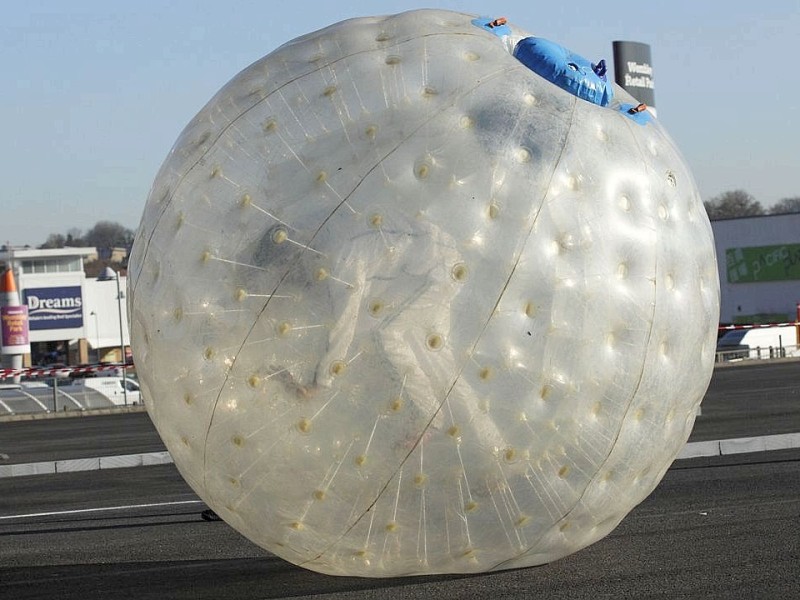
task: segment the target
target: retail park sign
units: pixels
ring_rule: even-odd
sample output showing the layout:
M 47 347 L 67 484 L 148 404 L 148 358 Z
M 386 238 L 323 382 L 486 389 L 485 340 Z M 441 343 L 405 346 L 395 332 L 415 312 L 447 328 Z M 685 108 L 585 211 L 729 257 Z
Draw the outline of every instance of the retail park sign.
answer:
M 726 250 L 727 279 L 729 283 L 746 283 L 791 280 L 800 280 L 800 244 L 786 244 L 780 245 L 739 248 L 730 248 Z
M 70 287 L 30 288 L 24 290 L 25 301 L 28 307 L 29 323 L 30 330 L 77 328 L 83 326 L 83 302 L 80 286 L 68 286 Z

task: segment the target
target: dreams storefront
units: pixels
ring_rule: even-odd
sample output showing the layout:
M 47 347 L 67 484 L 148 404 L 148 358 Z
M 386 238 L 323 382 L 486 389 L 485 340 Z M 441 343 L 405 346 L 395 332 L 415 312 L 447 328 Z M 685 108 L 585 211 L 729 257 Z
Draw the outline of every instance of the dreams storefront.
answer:
M 35 249 L 25 248 L 3 248 L 0 252 L 0 270 L 12 267 L 22 303 L 27 304 L 31 353 L 25 360 L 25 365 L 74 364 L 105 361 L 114 363 L 120 360 L 121 348 L 129 345 L 126 314 L 125 294 L 126 276 L 119 277 L 119 295 L 116 276 L 97 279 L 85 277 L 83 261 L 97 256 L 94 248 Z

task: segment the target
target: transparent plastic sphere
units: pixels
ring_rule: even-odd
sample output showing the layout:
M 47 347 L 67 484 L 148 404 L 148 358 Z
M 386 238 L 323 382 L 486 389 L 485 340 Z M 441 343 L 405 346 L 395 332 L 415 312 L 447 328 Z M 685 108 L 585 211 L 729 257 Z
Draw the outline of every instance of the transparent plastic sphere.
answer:
M 331 574 L 373 576 L 484 571 L 543 564 L 600 540 L 653 490 L 689 435 L 713 368 L 719 296 L 711 229 L 688 168 L 657 120 L 636 121 L 619 108 L 635 101 L 615 86 L 612 103 L 603 107 L 574 96 L 530 70 L 509 52 L 509 43 L 529 35 L 512 25 L 505 40 L 475 25 L 471 15 L 440 11 L 416 11 L 393 16 L 346 21 L 288 43 L 238 74 L 207 104 L 182 133 L 154 181 L 130 260 L 129 295 L 133 353 L 151 417 L 185 480 L 227 523 L 264 548 L 300 566 Z

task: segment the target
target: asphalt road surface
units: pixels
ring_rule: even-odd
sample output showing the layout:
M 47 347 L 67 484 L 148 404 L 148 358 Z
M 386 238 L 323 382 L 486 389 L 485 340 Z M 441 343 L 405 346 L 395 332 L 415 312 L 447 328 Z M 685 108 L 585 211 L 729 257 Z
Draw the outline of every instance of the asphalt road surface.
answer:
M 796 598 L 800 579 L 800 449 L 782 451 L 684 460 L 674 464 L 654 493 L 629 515 L 612 534 L 585 550 L 546 566 L 474 576 L 439 576 L 376 580 L 324 576 L 298 568 L 251 544 L 223 522 L 204 522 L 199 515 L 204 506 L 170 465 L 21 477 L 0 478 L 0 599 L 41 598 L 157 598 L 240 599 L 265 598 L 537 598 Z M 690 441 L 800 432 L 800 362 L 778 362 L 717 369 Z M 12 463 L 159 451 L 164 449 L 145 413 L 122 415 L 0 423 L 0 449 Z
M 629 515 L 611 535 L 579 553 L 541 567 L 472 576 L 437 576 L 379 580 L 323 576 L 294 566 L 251 544 L 222 522 L 206 522 L 199 518 L 200 504 L 171 465 L 5 479 L 0 497 L 0 597 L 9 599 L 180 598 L 212 599 L 333 598 L 573 598 L 797 598 L 800 575 L 800 450 L 791 450 L 684 462 L 670 470 L 655 492 Z
M 697 441 L 800 432 L 800 361 L 795 360 L 764 361 L 719 367 L 715 370 L 702 404 L 702 415 L 697 419 L 689 441 Z

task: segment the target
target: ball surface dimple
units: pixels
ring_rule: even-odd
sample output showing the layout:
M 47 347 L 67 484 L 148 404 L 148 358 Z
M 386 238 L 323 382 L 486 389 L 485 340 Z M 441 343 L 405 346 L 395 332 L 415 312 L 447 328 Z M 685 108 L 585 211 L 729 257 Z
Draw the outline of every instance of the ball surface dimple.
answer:
M 346 21 L 287 43 L 234 77 L 185 128 L 154 181 L 130 259 L 129 300 L 133 351 L 151 417 L 185 480 L 221 517 L 254 542 L 296 564 L 325 573 L 381 577 L 426 573 L 487 571 L 541 564 L 565 556 L 603 537 L 650 492 L 685 442 L 712 371 L 719 300 L 712 232 L 688 168 L 657 120 L 633 121 L 619 106 L 636 102 L 617 87 L 608 107 L 584 101 L 535 74 L 510 53 L 508 43 L 530 35 L 510 24 L 508 40 L 473 24 L 473 16 L 441 11 L 414 11 L 397 15 Z

